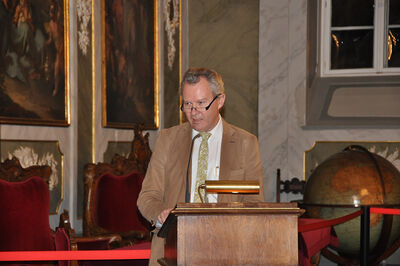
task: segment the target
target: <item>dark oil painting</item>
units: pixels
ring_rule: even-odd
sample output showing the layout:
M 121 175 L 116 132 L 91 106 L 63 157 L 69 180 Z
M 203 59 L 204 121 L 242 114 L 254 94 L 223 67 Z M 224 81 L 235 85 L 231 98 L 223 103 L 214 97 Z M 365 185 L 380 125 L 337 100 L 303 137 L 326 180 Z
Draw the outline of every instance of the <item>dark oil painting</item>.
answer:
M 157 37 L 155 29 L 157 25 L 157 0 L 108 0 L 103 2 L 103 108 L 103 126 L 115 128 L 133 128 L 137 125 L 143 125 L 145 129 L 157 129 L 157 95 L 158 91 L 157 82 L 157 44 Z
M 40 1 L 26 0 L 1 0 L 0 5 L 0 123 L 13 124 L 24 124 L 65 126 L 69 125 L 69 99 L 67 57 L 65 44 L 68 37 L 68 23 L 67 0 L 44 0 Z

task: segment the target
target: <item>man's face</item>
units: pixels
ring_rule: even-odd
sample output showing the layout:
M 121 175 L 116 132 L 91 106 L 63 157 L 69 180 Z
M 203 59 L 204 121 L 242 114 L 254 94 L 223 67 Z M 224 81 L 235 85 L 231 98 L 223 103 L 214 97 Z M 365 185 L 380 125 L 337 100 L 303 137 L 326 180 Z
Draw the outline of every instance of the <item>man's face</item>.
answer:
M 185 110 L 186 117 L 190 124 L 192 128 L 200 132 L 206 132 L 211 130 L 215 127 L 218 122 L 219 116 L 219 110 L 223 107 L 226 95 L 222 94 L 213 102 L 209 109 L 205 111 L 191 110 Z M 204 77 L 200 77 L 200 81 L 198 83 L 194 84 L 185 83 L 182 88 L 183 96 L 183 101 L 192 103 L 194 107 L 196 107 L 202 104 L 208 105 L 213 99 L 215 95 L 213 95 L 208 82 Z

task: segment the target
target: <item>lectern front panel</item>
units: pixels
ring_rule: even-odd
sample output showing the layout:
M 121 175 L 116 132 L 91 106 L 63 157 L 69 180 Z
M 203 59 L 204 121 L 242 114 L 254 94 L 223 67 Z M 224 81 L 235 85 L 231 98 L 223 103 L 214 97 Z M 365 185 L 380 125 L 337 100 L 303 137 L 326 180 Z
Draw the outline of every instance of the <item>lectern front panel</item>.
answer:
M 286 265 L 298 265 L 298 217 L 305 211 L 298 208 L 296 203 L 267 203 L 263 202 L 253 203 L 238 203 L 180 203 L 172 212 L 174 218 L 171 223 L 165 223 L 161 231 L 167 232 L 165 250 L 165 257 L 158 261 L 163 265 Z M 173 225 L 173 229 L 167 229 Z
M 178 265 L 205 265 L 209 264 L 226 265 L 238 264 L 243 265 L 298 265 L 297 215 L 264 215 L 260 214 L 248 215 L 235 214 L 223 215 L 194 215 L 178 216 L 178 241 L 177 246 L 179 251 L 178 258 Z

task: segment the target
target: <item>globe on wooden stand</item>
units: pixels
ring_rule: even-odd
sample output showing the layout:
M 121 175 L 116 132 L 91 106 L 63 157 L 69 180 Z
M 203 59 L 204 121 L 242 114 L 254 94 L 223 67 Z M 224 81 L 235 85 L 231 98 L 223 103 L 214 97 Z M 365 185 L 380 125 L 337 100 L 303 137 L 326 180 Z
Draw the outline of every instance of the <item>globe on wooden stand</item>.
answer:
M 313 218 L 331 219 L 343 216 L 359 210 L 360 205 L 372 205 L 376 207 L 395 208 L 400 208 L 400 172 L 394 165 L 384 158 L 376 154 L 371 153 L 361 146 L 349 146 L 344 150 L 331 156 L 319 165 L 312 173 L 307 181 L 304 194 L 304 202 L 302 207 L 306 209 L 306 216 Z M 370 236 L 369 261 L 373 264 L 390 256 L 400 245 L 400 216 L 394 215 L 370 214 Z M 333 261 L 340 264 L 357 264 L 360 250 L 360 216 L 354 219 L 334 227 L 338 237 L 339 243 L 338 247 L 332 247 L 323 251 L 324 256 Z M 331 248 L 337 252 L 331 252 Z

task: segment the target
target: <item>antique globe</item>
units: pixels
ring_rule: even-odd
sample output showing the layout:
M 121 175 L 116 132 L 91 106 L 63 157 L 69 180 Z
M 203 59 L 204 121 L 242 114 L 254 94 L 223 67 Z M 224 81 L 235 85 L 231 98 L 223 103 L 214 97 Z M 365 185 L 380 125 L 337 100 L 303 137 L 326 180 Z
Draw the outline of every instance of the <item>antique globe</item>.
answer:
M 343 151 L 330 156 L 315 169 L 307 181 L 304 196 L 304 206 L 307 216 L 313 218 L 331 219 L 343 216 L 359 210 L 359 205 L 376 205 L 388 208 L 400 208 L 400 172 L 394 165 L 384 158 L 367 150 L 360 146 L 350 146 Z M 400 228 L 400 216 L 394 215 L 370 214 L 370 245 L 369 254 L 375 259 L 389 256 L 396 249 L 399 244 Z M 338 253 L 337 257 L 355 261 L 359 257 L 360 245 L 360 216 L 347 222 L 334 226 L 339 242 L 338 247 L 330 247 Z

